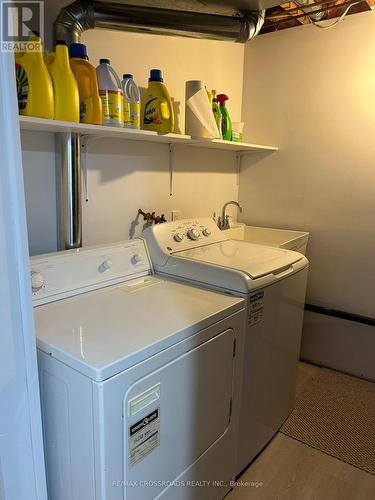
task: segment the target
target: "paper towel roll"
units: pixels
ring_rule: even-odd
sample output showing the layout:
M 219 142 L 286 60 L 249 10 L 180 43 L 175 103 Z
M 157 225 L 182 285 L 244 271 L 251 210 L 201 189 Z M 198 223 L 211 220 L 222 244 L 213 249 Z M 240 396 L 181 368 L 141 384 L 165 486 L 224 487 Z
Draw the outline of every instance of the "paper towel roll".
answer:
M 194 137 L 207 138 L 218 138 L 220 137 L 207 94 L 204 83 L 203 81 L 195 80 L 190 81 L 186 81 L 185 94 L 186 101 L 185 108 L 185 133 Z

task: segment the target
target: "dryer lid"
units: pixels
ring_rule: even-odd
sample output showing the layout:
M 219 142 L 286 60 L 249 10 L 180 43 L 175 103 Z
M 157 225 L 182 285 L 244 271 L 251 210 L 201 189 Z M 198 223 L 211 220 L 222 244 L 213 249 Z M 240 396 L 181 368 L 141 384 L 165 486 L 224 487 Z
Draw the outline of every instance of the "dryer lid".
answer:
M 96 381 L 103 381 L 143 361 L 233 314 L 243 308 L 243 300 L 238 298 L 178 283 L 158 279 L 152 276 L 128 281 L 35 307 L 34 311 L 38 348 L 67 365 Z
M 289 267 L 304 258 L 301 254 L 288 250 L 260 245 L 238 240 L 227 240 L 221 242 L 202 246 L 188 250 L 174 253 L 175 256 L 202 262 L 216 266 L 224 267 L 245 273 L 252 279 L 256 279 L 269 274 L 276 274 Z

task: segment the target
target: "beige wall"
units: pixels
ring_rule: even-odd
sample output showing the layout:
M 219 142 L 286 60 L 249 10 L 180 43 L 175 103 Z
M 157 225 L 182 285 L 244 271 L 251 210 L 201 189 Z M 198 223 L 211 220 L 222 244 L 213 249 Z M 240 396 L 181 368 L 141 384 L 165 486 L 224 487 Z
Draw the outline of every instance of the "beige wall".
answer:
M 135 220 L 138 208 L 164 212 L 169 219 L 171 210 L 180 210 L 183 217 L 196 216 L 211 216 L 214 211 L 219 211 L 223 203 L 238 196 L 238 183 L 234 153 L 177 146 L 174 153 L 174 187 L 173 196 L 169 196 L 169 162 L 167 145 L 104 139 L 90 141 L 87 154 L 89 197 L 89 203 L 84 203 L 83 216 L 83 229 L 84 245 L 114 241 L 140 234 L 143 220 Z M 101 57 L 108 57 L 118 73 L 131 72 L 140 86 L 146 86 L 149 70 L 154 67 L 163 69 L 166 84 L 179 109 L 178 121 L 180 130 L 184 131 L 184 88 L 186 79 L 203 79 L 207 85 L 226 92 L 231 98 L 229 106 L 235 120 L 241 119 L 244 46 L 234 43 L 97 30 L 85 32 L 82 41 L 87 44 L 90 60 L 95 66 Z M 56 216 L 53 153 L 54 144 L 52 134 L 23 133 L 24 162 L 30 249 L 33 254 L 56 249 Z M 63 2 L 48 0 L 46 7 L 46 15 L 50 27 Z M 51 30 L 47 30 L 47 38 L 51 40 Z
M 280 152 L 260 158 L 247 157 L 244 161 L 240 179 L 240 201 L 246 208 L 241 220 L 257 225 L 302 229 L 310 231 L 309 256 L 311 263 L 307 300 L 311 303 L 364 315 L 375 317 L 374 287 L 375 283 L 375 140 L 375 14 L 370 12 L 351 16 L 334 29 L 323 31 L 310 26 L 295 28 L 259 37 L 245 47 L 243 118 L 247 125 L 246 135 L 249 140 L 280 145 Z
M 184 133 L 185 97 L 185 80 L 204 80 L 209 89 L 214 88 L 226 92 L 230 98 L 228 105 L 234 120 L 240 120 L 241 113 L 244 45 L 235 43 L 162 36 L 99 30 L 92 30 L 84 33 L 81 41 L 87 45 L 91 62 L 96 66 L 101 58 L 109 57 L 112 65 L 120 76 L 124 73 L 132 73 L 139 86 L 147 87 L 150 68 L 159 68 L 163 70 L 164 82 L 173 98 L 178 118 L 177 132 Z

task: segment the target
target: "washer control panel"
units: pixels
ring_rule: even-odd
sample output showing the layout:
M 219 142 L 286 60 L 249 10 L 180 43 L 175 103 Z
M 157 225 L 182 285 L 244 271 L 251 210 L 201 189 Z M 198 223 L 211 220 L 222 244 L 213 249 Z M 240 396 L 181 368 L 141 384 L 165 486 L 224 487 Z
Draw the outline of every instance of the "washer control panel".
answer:
M 195 219 L 184 219 L 153 226 L 146 229 L 142 235 L 146 240 L 152 256 L 154 248 L 165 254 L 169 254 L 190 249 L 201 246 L 226 240 L 229 238 L 225 235 L 225 231 L 221 231 L 217 226 L 215 221 L 210 218 L 199 218 Z
M 31 257 L 30 262 L 30 267 L 33 305 L 38 305 L 117 283 L 126 281 L 136 277 L 153 273 L 145 243 L 143 239 L 135 239 L 108 246 L 100 246 L 83 248 Z

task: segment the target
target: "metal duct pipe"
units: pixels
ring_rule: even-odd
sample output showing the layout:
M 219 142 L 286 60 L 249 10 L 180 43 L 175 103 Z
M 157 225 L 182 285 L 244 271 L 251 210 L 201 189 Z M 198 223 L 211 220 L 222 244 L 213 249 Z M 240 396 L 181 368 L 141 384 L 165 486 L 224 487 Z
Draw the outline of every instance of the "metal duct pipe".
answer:
M 57 167 L 57 208 L 59 217 L 58 224 L 58 245 L 61 250 L 76 248 L 82 246 L 82 208 L 81 185 L 81 147 L 80 134 L 68 132 L 70 133 L 58 133 L 56 138 L 57 148 L 59 152 L 60 163 Z
M 174 35 L 221 40 L 233 41 L 243 43 L 253 38 L 260 30 L 264 21 L 264 11 L 251 12 L 236 16 L 228 16 L 195 12 L 116 3 L 110 3 L 97 0 L 79 0 L 62 9 L 54 24 L 55 38 L 64 40 L 68 43 L 79 42 L 83 31 L 91 29 L 98 28 L 168 35 Z

